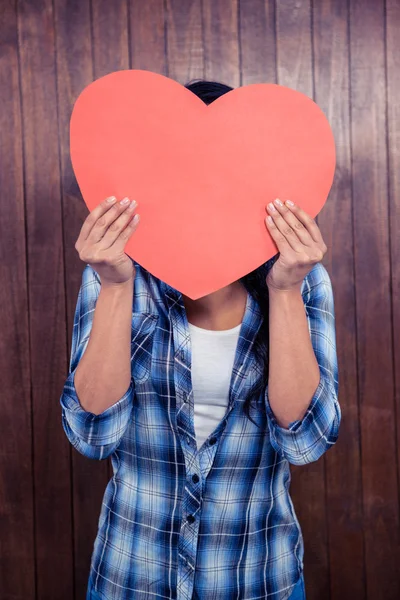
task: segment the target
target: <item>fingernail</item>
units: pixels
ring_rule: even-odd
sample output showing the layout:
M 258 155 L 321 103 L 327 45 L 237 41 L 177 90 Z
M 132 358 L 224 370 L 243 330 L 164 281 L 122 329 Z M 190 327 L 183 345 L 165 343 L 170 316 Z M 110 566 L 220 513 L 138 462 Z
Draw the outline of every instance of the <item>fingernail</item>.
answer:
M 138 205 L 137 204 L 136 200 L 132 200 L 130 206 L 130 208 L 134 208 Z
M 112 197 L 108 197 L 106 200 L 107 203 L 114 203 L 112 202 L 116 201 L 116 197 L 114 196 L 110 196 Z
M 125 205 L 129 203 L 130 202 L 128 197 L 125 197 L 120 203 L 121 205 Z
M 285 204 L 289 205 L 290 206 L 294 206 L 294 203 L 291 201 L 290 200 L 286 200 Z
M 283 206 L 282 202 L 278 199 L 275 199 L 275 204 L 280 205 L 278 206 Z

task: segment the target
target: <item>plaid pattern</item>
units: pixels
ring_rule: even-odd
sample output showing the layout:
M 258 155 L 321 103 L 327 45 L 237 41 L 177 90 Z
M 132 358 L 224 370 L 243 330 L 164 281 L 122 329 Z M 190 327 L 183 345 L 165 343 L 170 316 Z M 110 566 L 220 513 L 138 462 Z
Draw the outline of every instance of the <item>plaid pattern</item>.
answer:
M 290 474 L 289 463 L 300 465 L 317 460 L 337 439 L 340 420 L 333 295 L 329 275 L 321 263 L 316 264 L 303 281 L 302 293 L 312 343 L 320 368 L 320 381 L 304 419 L 292 422 L 287 430 L 279 426 L 269 405 L 268 390 L 255 392 L 262 371 L 251 346 L 263 318 L 258 305 L 249 294 L 237 347 L 226 414 L 199 449 L 196 445 L 191 369 L 190 335 L 181 294 L 135 263 L 137 271 L 134 291 L 131 344 L 131 385 L 123 398 L 98 416 L 81 408 L 74 386 L 75 370 L 87 346 L 100 285 L 98 274 L 88 264 L 84 269 L 75 314 L 69 374 L 60 399 L 63 428 L 71 444 L 86 457 L 99 460 L 111 457 L 114 474 L 105 490 L 91 562 L 90 580 L 94 593 L 107 600 L 147 600 L 178 599 L 225 600 L 288 599 L 301 575 L 303 567 L 303 539 L 289 493 Z M 243 403 L 249 395 L 255 398 L 257 410 L 250 410 L 258 428 L 243 413 Z

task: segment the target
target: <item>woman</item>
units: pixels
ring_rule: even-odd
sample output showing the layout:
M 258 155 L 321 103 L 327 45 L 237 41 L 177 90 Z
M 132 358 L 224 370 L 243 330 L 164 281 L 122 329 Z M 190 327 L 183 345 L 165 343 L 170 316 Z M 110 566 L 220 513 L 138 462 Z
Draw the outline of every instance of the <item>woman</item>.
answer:
M 111 457 L 114 474 L 105 491 L 91 563 L 87 599 L 117 600 L 178 599 L 221 600 L 268 598 L 279 600 L 305 598 L 303 575 L 303 539 L 289 493 L 290 476 L 289 463 L 300 465 L 317 460 L 337 440 L 340 418 L 333 296 L 329 275 L 320 262 L 327 249 L 316 222 L 300 207 L 276 203 L 276 209 L 266 208 L 273 221 L 265 226 L 280 252 L 258 269 L 226 287 L 194 301 L 153 276 L 123 252 L 127 242 L 138 226 L 135 202 L 124 204 L 113 199 L 97 206 L 85 220 L 75 247 L 85 264 L 74 320 L 70 370 L 61 398 L 63 427 L 71 443 L 82 455 L 99 460 Z M 186 86 L 208 104 L 233 88 L 213 82 L 197 81 Z

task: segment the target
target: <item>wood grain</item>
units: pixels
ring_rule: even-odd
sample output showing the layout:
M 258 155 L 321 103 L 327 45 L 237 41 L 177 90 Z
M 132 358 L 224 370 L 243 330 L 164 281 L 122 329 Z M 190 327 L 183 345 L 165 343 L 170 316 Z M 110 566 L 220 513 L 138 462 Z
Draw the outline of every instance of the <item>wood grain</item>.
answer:
M 134 0 L 129 0 L 129 22 L 131 58 L 131 68 L 148 70 L 168 76 L 166 49 L 167 44 L 166 25 L 166 17 L 165 13 L 164 0 L 146 0 L 146 2 L 138 2 Z
M 1 448 L 0 455 L 0 529 L 1 533 L 0 588 L 0 598 L 31 598 L 35 593 L 35 536 L 32 442 L 31 374 L 29 340 L 29 307 L 25 227 L 23 146 L 22 111 L 20 94 L 17 17 L 14 2 L 3 2 L 0 17 L 0 26 L 2 34 L 2 51 L 0 55 L 0 97 L 2 109 L 0 113 L 1 147 L 0 174 L 2 200 L 0 204 L 0 290 L 1 312 L 0 361 L 1 382 L 0 413 Z M 24 564 L 24 577 L 20 573 L 20 564 Z
M 394 379 L 394 393 L 397 400 L 395 407 L 396 411 L 396 434 L 398 481 L 400 481 L 400 343 L 400 262 L 394 258 L 400 255 L 400 153 L 400 105 L 399 101 L 400 89 L 400 45 L 399 41 L 400 21 L 400 3 L 396 0 L 386 0 L 386 55 L 387 77 L 387 129 L 389 180 L 388 198 L 390 219 L 389 224 L 391 279 L 391 301 L 393 314 L 392 323 Z M 395 541 L 400 548 L 400 540 L 398 536 Z
M 356 0 L 350 4 L 350 60 L 351 96 L 352 172 L 354 211 L 354 244 L 357 326 L 356 331 L 360 409 L 361 448 L 365 539 L 365 562 L 368 599 L 382 598 L 394 600 L 400 596 L 398 528 L 399 522 L 398 483 L 397 479 L 393 371 L 390 283 L 389 210 L 386 122 L 386 91 L 384 5 L 380 2 L 363 2 Z
M 60 165 L 57 108 L 54 21 L 52 3 L 48 0 L 39 0 L 34 3 L 22 0 L 18 4 L 18 20 L 23 122 L 27 250 L 28 260 L 29 326 L 26 332 L 30 344 L 31 360 L 33 460 L 35 500 L 37 587 L 37 598 L 57 598 L 61 581 L 65 597 L 73 597 L 73 570 L 70 450 L 61 427 L 60 406 L 58 400 L 65 376 L 66 338 L 66 318 L 62 223 L 62 209 L 60 199 Z
M 329 530 L 330 587 L 332 600 L 349 600 L 365 598 L 365 579 L 361 468 L 359 441 L 359 418 L 357 381 L 349 375 L 357 371 L 356 340 L 356 319 L 354 298 L 353 207 L 351 180 L 350 115 L 348 15 L 347 0 L 325 0 L 314 4 L 313 16 L 315 100 L 324 111 L 333 129 L 336 144 L 337 164 L 333 187 L 327 203 L 317 218 L 329 250 L 323 261 L 331 277 L 335 300 L 336 342 L 339 353 L 339 401 L 342 412 L 342 421 L 340 431 L 340 442 L 325 455 L 327 515 Z
M 239 15 L 238 0 L 203 0 L 204 51 L 204 59 L 205 63 L 204 72 L 205 79 L 217 81 L 236 88 L 240 83 L 240 61 L 238 30 L 238 21 Z
M 271 0 L 247 0 L 239 4 L 239 31 L 241 66 L 241 85 L 248 85 L 254 83 L 276 83 L 277 78 L 276 67 L 276 46 L 275 23 L 275 2 Z
M 311 600 L 330 599 L 328 543 L 325 478 L 325 456 L 318 461 L 307 465 L 291 468 L 292 474 L 291 492 L 295 508 L 303 532 L 305 548 L 304 557 L 304 570 L 307 598 Z M 311 25 L 312 19 L 310 1 L 301 2 L 290 0 L 284 3 L 277 3 L 276 19 L 277 51 L 277 71 L 279 84 L 286 85 L 313 98 L 313 63 Z M 318 216 L 316 220 L 319 225 Z
M 69 364 L 74 316 L 84 265 L 75 249 L 75 244 L 84 221 L 89 213 L 83 200 L 73 172 L 69 154 L 69 121 L 74 103 L 81 92 L 94 78 L 92 58 L 91 17 L 89 1 L 59 0 L 55 5 L 58 106 L 62 180 L 61 190 L 67 309 L 68 354 L 65 369 L 67 373 Z M 72 447 L 72 502 L 73 520 L 74 584 L 75 598 L 84 598 L 86 593 L 90 564 L 90 560 L 96 534 L 102 499 L 109 476 L 108 461 L 90 461 Z M 62 444 L 70 445 L 64 434 Z
M 203 31 L 201 3 L 196 0 L 188 0 L 183 3 L 179 0 L 167 0 L 166 4 L 167 8 L 166 20 L 167 26 L 167 54 L 168 76 L 183 84 L 185 84 L 193 79 L 198 79 L 204 76 Z

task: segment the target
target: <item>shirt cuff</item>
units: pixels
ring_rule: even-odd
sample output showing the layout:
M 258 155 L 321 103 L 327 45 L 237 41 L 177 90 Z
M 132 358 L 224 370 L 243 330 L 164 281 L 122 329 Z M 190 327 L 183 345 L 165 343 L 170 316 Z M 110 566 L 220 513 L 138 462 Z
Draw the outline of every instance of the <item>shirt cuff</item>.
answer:
M 74 384 L 75 369 L 68 375 L 60 400 L 64 416 L 73 433 L 82 441 L 88 445 L 99 446 L 114 444 L 120 440 L 125 431 L 131 417 L 133 393 L 134 384 L 132 378 L 129 388 L 123 397 L 100 414 L 95 414 L 88 411 L 84 410 L 79 401 Z
M 318 386 L 303 418 L 290 423 L 287 428 L 279 425 L 270 405 L 268 395 L 268 386 L 265 393 L 265 401 L 266 411 L 270 426 L 271 443 L 278 452 L 294 464 L 301 464 L 315 460 L 327 449 L 334 444 L 338 436 L 340 417 L 340 410 L 334 387 L 326 377 L 321 376 Z

